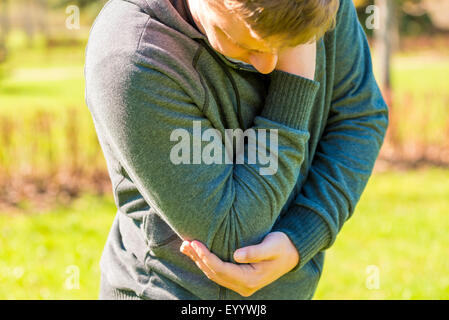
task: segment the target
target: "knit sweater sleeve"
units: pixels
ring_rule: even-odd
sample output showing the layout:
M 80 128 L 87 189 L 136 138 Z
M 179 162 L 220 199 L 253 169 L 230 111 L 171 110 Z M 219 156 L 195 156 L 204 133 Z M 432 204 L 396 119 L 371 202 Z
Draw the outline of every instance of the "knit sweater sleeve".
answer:
M 262 174 L 265 165 L 258 163 L 193 163 L 189 164 L 175 163 L 170 158 L 174 145 L 185 132 L 193 135 L 193 124 L 200 124 L 202 133 L 215 127 L 203 113 L 201 105 L 194 104 L 193 99 L 179 83 L 169 76 L 159 71 L 136 54 L 131 58 L 117 54 L 95 63 L 89 63 L 86 68 L 86 87 L 87 103 L 93 117 L 96 129 L 101 131 L 119 161 L 145 200 L 157 213 L 181 238 L 201 241 L 222 259 L 232 260 L 232 252 L 243 246 L 257 243 L 270 231 L 295 184 L 304 158 L 304 151 L 309 139 L 308 122 L 319 83 L 315 81 L 279 71 L 273 72 L 266 102 L 261 115 L 255 118 L 252 130 L 266 129 L 268 142 L 270 134 L 277 133 L 277 147 L 268 143 L 266 153 L 274 152 L 278 168 L 274 174 Z M 191 144 L 189 150 L 193 153 L 199 145 L 203 151 L 212 142 L 201 139 L 198 145 Z M 221 139 L 218 148 L 225 149 Z
M 370 53 L 365 34 L 360 24 L 352 1 L 342 0 L 337 19 L 337 24 L 335 32 L 336 54 L 336 66 L 330 115 L 306 179 L 299 194 L 287 211 L 275 224 L 273 231 L 281 231 L 287 234 L 297 248 L 300 255 L 300 261 L 291 273 L 304 265 L 320 251 L 329 248 L 334 242 L 344 223 L 350 218 L 370 176 L 384 138 L 388 122 L 388 110 L 373 76 Z

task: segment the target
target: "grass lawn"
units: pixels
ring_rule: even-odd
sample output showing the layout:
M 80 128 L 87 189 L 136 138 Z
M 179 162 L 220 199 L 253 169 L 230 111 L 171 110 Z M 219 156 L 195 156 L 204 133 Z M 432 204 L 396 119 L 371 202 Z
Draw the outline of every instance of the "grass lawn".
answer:
M 447 256 L 449 245 L 449 183 L 449 170 L 430 169 L 425 171 L 380 173 L 373 176 L 354 215 L 343 228 L 335 244 L 327 253 L 324 272 L 314 299 L 449 299 L 449 260 Z M 85 195 L 69 207 L 56 209 L 46 213 L 26 212 L 18 214 L 0 213 L 0 248 L 0 299 L 97 299 L 99 287 L 99 261 L 106 238 L 115 213 L 115 208 L 112 197 L 98 198 Z M 73 285 L 79 275 L 79 288 Z
M 91 196 L 84 196 L 76 201 L 69 207 L 62 207 L 46 213 L 28 212 L 9 214 L 0 214 L 0 249 L 0 299 L 96 299 L 99 288 L 100 271 L 99 266 L 99 261 L 105 241 L 115 213 L 115 206 L 111 197 L 100 198 Z M 77 278 L 80 282 L 77 289 Z
M 68 108 L 75 108 L 86 109 L 84 98 L 84 76 L 83 69 L 85 48 L 80 46 L 53 48 L 14 49 L 4 67 L 5 71 L 4 79 L 0 79 L 0 114 L 16 114 L 19 110 L 23 113 L 32 113 L 37 110 L 62 113 Z
M 448 257 L 449 239 L 449 186 L 448 182 L 449 170 L 425 170 L 425 171 L 384 173 L 373 176 L 352 218 L 346 223 L 335 244 L 328 252 L 321 283 L 320 282 L 315 299 L 449 299 L 449 261 Z M 378 284 L 374 279 L 378 275 Z

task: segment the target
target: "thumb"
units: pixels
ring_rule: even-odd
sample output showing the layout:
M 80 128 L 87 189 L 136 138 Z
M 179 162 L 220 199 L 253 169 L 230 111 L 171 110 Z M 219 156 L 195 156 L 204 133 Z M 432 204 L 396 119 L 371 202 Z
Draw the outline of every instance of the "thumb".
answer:
M 266 237 L 260 244 L 244 247 L 239 249 L 234 252 L 234 260 L 239 263 L 255 263 L 260 262 L 266 260 L 270 260 L 274 258 L 277 254 L 277 247 L 275 241 L 272 241 L 272 237 Z

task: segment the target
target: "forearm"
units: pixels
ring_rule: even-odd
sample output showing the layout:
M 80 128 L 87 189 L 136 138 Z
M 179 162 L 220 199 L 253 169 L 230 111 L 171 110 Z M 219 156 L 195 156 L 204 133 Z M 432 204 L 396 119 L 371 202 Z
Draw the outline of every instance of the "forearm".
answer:
M 335 76 L 332 94 L 331 109 L 324 132 L 313 155 L 313 160 L 306 179 L 295 201 L 274 226 L 273 231 L 281 231 L 287 234 L 294 243 L 300 254 L 300 262 L 296 268 L 301 267 L 320 251 L 329 248 L 334 242 L 343 225 L 352 215 L 371 174 L 385 136 L 388 123 L 388 110 L 373 75 L 370 53 L 367 41 L 351 1 L 342 2 L 334 40 L 337 45 L 335 56 Z
M 377 116 L 365 120 L 372 125 L 364 128 L 369 139 L 360 138 L 359 143 L 349 143 L 343 138 L 329 134 L 321 144 L 322 153 L 317 151 L 306 181 L 303 186 L 299 195 L 284 216 L 281 217 L 274 227 L 272 231 L 281 231 L 287 234 L 295 245 L 300 255 L 299 269 L 306 263 L 318 252 L 328 248 L 333 244 L 344 224 L 352 215 L 371 174 L 376 159 L 383 140 L 386 124 L 386 112 L 379 110 Z M 346 134 L 350 134 L 348 128 L 350 121 L 340 124 Z M 359 120 L 354 119 L 352 123 L 357 126 L 357 132 L 360 133 Z

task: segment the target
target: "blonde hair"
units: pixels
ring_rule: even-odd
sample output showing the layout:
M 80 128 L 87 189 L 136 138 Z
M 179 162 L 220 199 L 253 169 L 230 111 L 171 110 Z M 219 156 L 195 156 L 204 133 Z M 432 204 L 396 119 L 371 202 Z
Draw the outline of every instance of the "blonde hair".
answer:
M 334 28 L 336 23 L 336 16 L 339 6 L 339 0 L 212 0 L 224 3 L 226 7 L 239 15 L 248 25 L 253 30 L 262 38 L 277 37 L 287 44 L 293 46 L 318 40 L 328 31 Z

